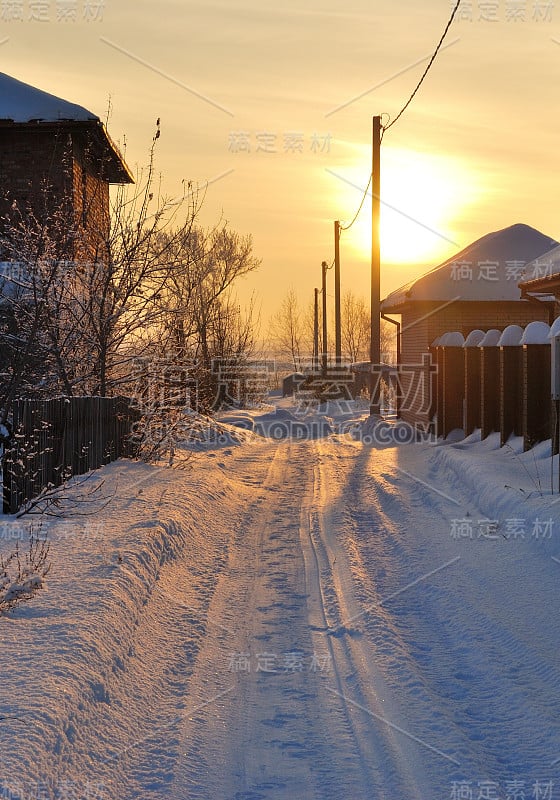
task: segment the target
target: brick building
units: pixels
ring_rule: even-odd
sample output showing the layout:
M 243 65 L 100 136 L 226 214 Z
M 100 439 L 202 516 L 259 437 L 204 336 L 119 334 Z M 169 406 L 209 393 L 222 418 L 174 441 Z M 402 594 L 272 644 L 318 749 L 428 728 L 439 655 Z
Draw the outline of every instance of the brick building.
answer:
M 10 220 L 34 217 L 49 228 L 53 236 L 60 240 L 60 256 L 70 260 L 103 259 L 104 247 L 109 231 L 109 184 L 133 182 L 132 176 L 99 117 L 86 109 L 23 83 L 0 72 L 0 226 L 10 225 Z M 7 257 L 0 253 L 0 261 Z
M 532 321 L 552 322 L 555 315 L 555 305 L 552 299 L 526 292 L 522 295 L 519 284 L 529 263 L 539 259 L 559 244 L 528 225 L 516 224 L 500 231 L 489 233 L 425 275 L 391 293 L 382 303 L 382 313 L 401 316 L 401 353 L 403 400 L 401 407 L 401 417 L 410 422 L 429 426 L 434 410 L 434 377 L 428 362 L 432 344 L 446 331 L 459 331 L 466 337 L 473 329 L 503 329 L 512 323 L 524 327 Z

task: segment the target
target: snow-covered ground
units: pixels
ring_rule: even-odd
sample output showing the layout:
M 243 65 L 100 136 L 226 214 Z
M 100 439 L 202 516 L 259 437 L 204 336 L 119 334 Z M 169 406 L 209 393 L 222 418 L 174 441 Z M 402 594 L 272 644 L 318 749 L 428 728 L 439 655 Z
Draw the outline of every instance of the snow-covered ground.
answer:
M 225 421 L 247 429 L 242 442 L 224 438 L 196 450 L 184 470 L 121 461 L 104 468 L 102 493 L 113 501 L 90 514 L 47 523 L 52 564 L 46 590 L 0 619 L 0 797 L 39 800 L 65 799 L 290 800 L 507 799 L 560 798 L 560 624 L 558 606 L 560 571 L 560 495 L 551 493 L 549 443 L 523 455 L 518 439 L 501 449 L 498 439 L 411 443 L 405 428 L 386 423 L 375 430 L 363 411 L 335 406 L 304 417 L 286 400 L 272 408 L 226 415 Z M 1 552 L 9 552 L 26 522 L 3 518 Z

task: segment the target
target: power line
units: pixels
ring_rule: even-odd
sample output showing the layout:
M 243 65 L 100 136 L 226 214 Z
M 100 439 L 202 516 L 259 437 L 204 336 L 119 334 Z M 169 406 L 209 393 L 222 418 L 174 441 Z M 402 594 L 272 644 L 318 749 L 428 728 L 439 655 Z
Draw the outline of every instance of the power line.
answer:
M 437 56 L 441 48 L 454 19 L 460 4 L 461 0 L 457 0 L 445 29 L 441 38 L 425 70 L 413 92 L 405 104 L 392 122 L 388 123 L 382 130 L 382 135 L 397 122 L 404 113 L 413 100 L 425 79 Z
M 370 188 L 373 176 L 370 172 L 369 180 L 364 192 L 359 206 L 351 222 L 347 225 L 340 225 L 340 230 L 343 231 L 349 230 L 355 223 L 361 211 Z
M 385 132 L 397 122 L 412 102 L 419 90 L 440 51 L 458 10 L 461 0 L 457 0 L 444 31 L 432 56 L 425 70 L 411 95 L 400 111 L 394 119 L 381 129 L 381 141 Z M 370 173 L 369 180 L 356 213 L 348 225 L 340 225 L 340 231 L 347 231 L 354 225 L 362 209 L 373 179 L 373 173 Z

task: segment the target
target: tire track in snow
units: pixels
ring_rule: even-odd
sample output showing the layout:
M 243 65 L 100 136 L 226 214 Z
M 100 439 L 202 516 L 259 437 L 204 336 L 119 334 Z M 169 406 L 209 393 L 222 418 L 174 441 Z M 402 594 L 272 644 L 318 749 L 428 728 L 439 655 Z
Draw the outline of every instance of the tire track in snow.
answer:
M 434 582 L 448 579 L 448 572 L 458 566 L 457 552 L 442 552 L 428 569 L 416 550 L 423 545 L 416 539 L 411 549 L 407 534 L 422 525 L 428 517 L 433 528 L 432 503 L 425 500 L 426 487 L 409 480 L 399 482 L 398 462 L 390 449 L 379 451 L 341 443 L 334 449 L 328 441 L 318 444 L 322 464 L 323 482 L 334 489 L 328 514 L 329 537 L 342 553 L 335 558 L 353 584 L 353 593 L 340 594 L 354 601 L 345 605 L 342 627 L 358 628 L 361 635 L 348 643 L 355 652 L 362 650 L 364 669 L 356 674 L 355 688 L 348 701 L 369 712 L 387 737 L 390 756 L 382 790 L 390 798 L 395 786 L 400 786 L 399 795 L 418 798 L 444 796 L 450 792 L 451 778 L 459 766 L 458 742 L 450 736 L 449 720 L 439 712 L 437 698 L 428 693 L 413 668 L 410 633 L 399 609 L 412 593 L 421 594 Z M 430 658 L 432 643 L 429 635 L 420 634 L 417 648 Z M 411 713 L 411 706 L 422 697 L 421 715 Z
M 445 664 L 454 673 L 453 641 L 438 642 L 448 608 L 437 607 L 438 585 L 453 587 L 461 566 L 459 556 L 449 535 L 448 515 L 451 503 L 425 485 L 405 475 L 400 468 L 400 463 L 407 463 L 404 448 L 362 449 L 347 445 L 329 453 L 327 475 L 328 482 L 341 485 L 340 502 L 332 511 L 334 524 L 345 534 L 344 547 L 355 583 L 357 610 L 344 618 L 361 625 L 365 641 L 378 666 L 378 679 L 386 688 L 386 700 L 395 697 L 395 703 L 389 703 L 387 716 L 394 724 L 396 742 L 401 750 L 401 762 L 407 763 L 415 797 L 447 797 L 469 747 L 463 734 L 455 725 L 454 704 L 446 704 L 420 668 L 428 663 Z M 428 539 L 436 537 L 442 533 L 441 548 L 428 553 Z M 445 685 L 453 684 L 450 674 Z
M 243 523 L 233 534 L 229 563 L 217 585 L 209 612 L 210 625 L 189 686 L 189 707 L 205 697 L 222 695 L 216 705 L 210 704 L 191 717 L 186 714 L 180 732 L 183 756 L 175 771 L 175 779 L 167 796 L 192 800 L 223 798 L 239 800 L 293 800 L 337 800 L 348 795 L 359 799 L 368 796 L 354 790 L 355 751 L 339 703 L 319 689 L 327 678 L 322 670 L 310 668 L 314 652 L 308 620 L 308 601 L 300 539 L 300 521 L 311 478 L 307 462 L 314 450 L 306 443 L 285 442 L 268 446 L 272 456 L 266 477 L 247 510 Z M 228 659 L 244 656 L 251 669 L 230 670 Z M 328 700 L 328 714 L 320 710 L 319 698 Z M 319 656 L 326 652 L 326 642 L 321 641 Z M 285 658 L 291 658 L 291 666 L 286 666 Z
M 453 779 L 489 779 L 503 784 L 510 779 L 550 778 L 550 754 L 554 749 L 549 740 L 558 716 L 557 696 L 549 691 L 559 681 L 558 660 L 548 640 L 535 642 L 533 631 L 543 629 L 538 602 L 511 589 L 529 573 L 550 585 L 549 576 L 542 572 L 538 553 L 506 541 L 455 541 L 451 535 L 451 519 L 463 516 L 465 508 L 477 519 L 476 497 L 458 497 L 458 507 L 398 468 L 402 464 L 451 496 L 458 493 L 447 486 L 447 476 L 434 469 L 429 448 L 395 448 L 391 451 L 366 451 L 361 468 L 352 475 L 344 460 L 354 461 L 356 447 L 345 445 L 330 453 L 328 479 L 333 485 L 345 484 L 335 519 L 346 518 L 346 546 L 363 615 L 363 632 L 376 652 L 387 681 L 409 721 L 409 730 L 416 730 L 426 742 L 438 745 L 460 763 L 460 767 L 429 757 L 424 760 L 429 784 L 424 791 L 431 796 L 449 796 Z M 432 579 L 416 581 L 444 564 L 451 566 Z M 551 620 L 549 641 L 558 640 L 558 624 Z M 543 598 L 552 596 L 554 588 L 543 588 Z M 456 568 L 451 562 L 461 556 Z
M 362 774 L 368 788 L 365 797 L 388 798 L 401 797 L 424 798 L 421 760 L 417 755 L 418 749 L 429 749 L 439 757 L 447 758 L 439 750 L 398 724 L 398 716 L 380 670 L 375 661 L 376 652 L 364 635 L 364 607 L 358 601 L 356 593 L 357 584 L 345 550 L 345 543 L 350 535 L 347 529 L 348 517 L 344 514 L 346 477 L 341 477 L 325 466 L 331 463 L 335 451 L 332 442 L 317 442 L 311 522 L 308 533 L 310 556 L 307 560 L 310 580 L 318 584 L 316 594 L 321 600 L 322 608 L 316 612 L 324 621 L 333 659 L 335 681 L 325 689 L 341 702 L 353 736 L 355 750 L 359 755 Z
M 447 574 L 460 551 L 449 535 L 450 504 L 398 470 L 399 462 L 390 451 L 376 452 L 345 443 L 326 441 L 265 443 L 238 453 L 231 465 L 232 479 L 252 489 L 241 523 L 232 524 L 228 561 L 215 588 L 207 617 L 206 632 L 182 702 L 181 721 L 173 732 L 174 750 L 180 753 L 170 786 L 145 783 L 144 798 L 260 800 L 314 800 L 442 799 L 451 793 L 451 781 L 465 776 L 456 761 L 467 769 L 466 778 L 493 778 L 499 745 L 492 688 L 480 686 L 488 675 L 473 658 L 473 644 L 487 645 L 499 664 L 512 658 L 516 641 L 487 614 L 468 622 L 458 600 L 451 606 L 452 581 L 460 576 Z M 314 652 L 329 660 L 328 670 L 283 669 L 281 657 L 299 651 L 306 659 Z M 228 658 L 247 654 L 251 671 L 228 669 Z M 257 658 L 267 653 L 277 659 L 273 670 L 257 669 Z M 473 704 L 475 699 L 493 710 L 485 715 Z M 539 670 L 541 682 L 550 676 L 546 669 Z M 450 607 L 458 614 L 449 620 Z

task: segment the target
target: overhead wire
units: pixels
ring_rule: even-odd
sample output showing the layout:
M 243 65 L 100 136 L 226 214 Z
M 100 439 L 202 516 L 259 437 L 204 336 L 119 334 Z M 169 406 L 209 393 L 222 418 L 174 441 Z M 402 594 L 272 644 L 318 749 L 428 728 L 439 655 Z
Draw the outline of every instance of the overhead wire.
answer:
M 373 173 L 370 173 L 368 183 L 364 192 L 359 206 L 351 222 L 347 225 L 340 225 L 340 230 L 345 231 L 349 230 L 354 224 L 358 218 L 363 206 L 371 185 L 373 177 Z
M 391 128 L 402 116 L 413 100 L 429 72 L 439 53 L 460 6 L 461 0 L 457 0 L 451 14 L 450 18 L 425 70 L 412 93 L 395 118 L 386 125 L 381 127 L 381 142 L 385 132 Z M 350 223 L 346 225 L 340 225 L 340 231 L 347 231 L 355 224 L 360 214 L 372 183 L 373 173 L 370 173 L 368 183 L 362 197 L 358 208 Z M 390 115 L 387 115 L 390 120 Z
M 429 72 L 440 51 L 446 37 L 457 13 L 461 0 L 457 0 L 444 31 L 434 52 L 428 64 L 410 97 L 393 120 L 383 127 L 381 137 L 383 138 L 384 133 L 392 127 L 401 117 L 412 102 Z

